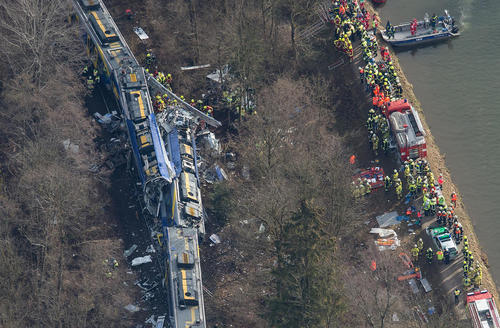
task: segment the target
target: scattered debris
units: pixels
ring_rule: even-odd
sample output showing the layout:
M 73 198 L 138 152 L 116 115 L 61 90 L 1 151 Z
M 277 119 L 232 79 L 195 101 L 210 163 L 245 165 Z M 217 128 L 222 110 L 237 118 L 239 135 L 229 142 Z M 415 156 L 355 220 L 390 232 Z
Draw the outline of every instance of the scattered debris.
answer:
M 230 66 L 226 65 L 222 68 L 222 71 L 218 69 L 211 73 L 206 76 L 208 79 L 218 83 L 222 83 L 226 76 L 228 75 L 229 71 L 229 67 Z
M 124 308 L 130 312 L 134 313 L 139 311 L 140 309 L 139 307 L 132 304 L 128 304 L 128 305 L 124 307 Z
M 164 316 L 158 316 L 157 322 L 156 324 L 156 328 L 163 328 L 164 326 L 164 324 L 166 316 L 162 315 Z
M 396 236 L 397 236 L 396 232 L 395 231 L 391 229 L 373 228 L 370 231 L 370 233 L 380 234 L 378 235 L 382 238 L 385 238 L 393 235 Z
M 124 251 L 124 257 L 126 258 L 132 254 L 137 248 L 138 246 L 135 244 L 133 244 L 130 248 Z
M 147 263 L 152 262 L 151 256 L 150 255 L 146 255 L 148 256 L 134 258 L 132 261 L 132 266 L 135 266 Z
M 400 247 L 400 240 L 399 240 L 395 231 L 391 229 L 371 228 L 370 233 L 380 234 L 379 235 L 379 237 L 381 237 L 374 241 L 376 245 L 379 246 L 379 250 L 382 251 L 388 249 L 390 249 L 395 250 L 399 245 Z
M 420 278 L 420 281 L 426 293 L 432 291 L 432 288 L 430 284 L 426 278 L 422 278 L 421 280 Z
M 145 40 L 149 38 L 149 37 L 141 27 L 134 27 L 133 29 L 134 31 L 138 36 L 141 40 Z
M 409 281 L 408 279 L 408 284 L 409 284 L 411 289 L 413 293 L 414 294 L 418 294 L 419 290 L 415 279 L 410 279 Z
M 215 182 L 215 180 L 221 181 L 229 179 L 228 178 L 228 177 L 224 170 L 218 165 L 216 163 L 215 165 L 203 172 L 203 178 L 207 183 L 211 184 Z
M 261 225 L 259 227 L 259 233 L 261 233 L 265 232 L 265 227 L 263 223 L 261 223 Z
M 75 154 L 79 152 L 79 146 L 71 143 L 70 139 L 66 139 L 62 141 L 63 147 L 64 145 L 65 150 L 69 150 Z
M 101 114 L 97 112 L 93 115 L 97 122 L 102 125 L 111 133 L 115 131 L 119 128 L 121 123 L 121 119 L 115 111 L 111 112 L 113 113 L 108 113 L 104 115 L 101 115 Z
M 204 65 L 191 66 L 185 67 L 180 67 L 181 71 L 186 71 L 199 69 L 212 67 L 211 66 L 211 64 L 206 64 Z
M 201 147 L 204 147 L 211 150 L 218 155 L 219 154 L 221 153 L 221 147 L 218 140 L 216 139 L 215 134 L 207 129 L 206 129 L 202 131 L 196 136 L 198 137 L 197 141 L 197 145 Z
M 220 244 L 221 242 L 220 238 L 215 234 L 213 234 L 208 238 L 215 244 Z
M 151 315 L 145 322 L 146 324 L 150 323 L 153 327 L 156 326 L 156 320 L 154 319 L 154 315 Z
M 392 321 L 395 322 L 399 322 L 400 320 L 397 314 L 398 313 L 393 313 L 392 317 Z
M 385 213 L 384 214 L 376 217 L 379 227 L 383 228 L 397 224 L 399 224 L 399 221 L 397 221 L 398 213 L 395 211 L 391 212 Z
M 146 250 L 147 253 L 155 253 L 156 251 L 153 245 L 152 244 L 148 246 Z
M 236 154 L 235 154 L 231 152 L 228 152 L 224 155 L 226 156 L 226 160 L 233 162 L 236 161 Z

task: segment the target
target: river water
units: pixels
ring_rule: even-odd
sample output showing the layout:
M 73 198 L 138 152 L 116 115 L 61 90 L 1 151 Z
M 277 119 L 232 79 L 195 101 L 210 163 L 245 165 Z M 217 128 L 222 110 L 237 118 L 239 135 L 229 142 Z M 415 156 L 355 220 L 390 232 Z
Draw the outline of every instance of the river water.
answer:
M 418 49 L 398 52 L 398 57 L 405 74 L 414 87 L 415 94 L 421 103 L 428 123 L 439 147 L 446 157 L 446 163 L 462 195 L 480 241 L 481 245 L 488 255 L 491 271 L 498 287 L 500 284 L 500 180 L 500 0 L 387 0 L 386 4 L 378 8 L 384 27 L 388 18 L 393 25 L 408 21 L 414 18 L 422 19 L 426 13 L 440 15 L 445 8 L 454 16 L 461 29 L 462 36 L 447 42 Z

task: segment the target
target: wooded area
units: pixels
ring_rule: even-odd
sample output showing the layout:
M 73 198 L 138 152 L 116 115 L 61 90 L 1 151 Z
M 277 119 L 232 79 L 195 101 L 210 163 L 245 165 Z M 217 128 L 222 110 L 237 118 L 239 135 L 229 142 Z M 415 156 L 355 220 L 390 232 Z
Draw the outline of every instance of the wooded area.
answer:
M 70 1 L 2 0 L 0 4 L 0 170 L 0 263 L 0 327 L 126 327 L 131 324 L 122 318 L 119 304 L 130 299 L 130 292 L 125 292 L 123 282 L 105 277 L 106 267 L 102 261 L 113 256 L 118 259 L 122 251 L 110 211 L 106 209 L 106 176 L 95 176 L 87 170 L 98 158 L 93 139 L 96 135 L 96 127 L 92 124 L 83 103 L 85 89 L 78 77 L 86 56 L 76 26 L 70 26 L 68 20 L 72 9 Z

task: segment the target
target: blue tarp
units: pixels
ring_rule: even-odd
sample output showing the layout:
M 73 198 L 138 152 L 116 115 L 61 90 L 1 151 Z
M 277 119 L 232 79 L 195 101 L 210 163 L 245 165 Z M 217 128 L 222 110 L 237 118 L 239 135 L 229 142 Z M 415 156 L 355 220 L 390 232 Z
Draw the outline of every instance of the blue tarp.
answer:
M 169 146 L 170 144 L 171 158 L 174 165 L 175 172 L 177 177 L 179 176 L 182 170 L 182 166 L 180 153 L 180 149 L 178 137 L 178 132 L 175 128 L 168 134 Z
M 150 129 L 156 155 L 156 159 L 158 164 L 159 171 L 162 176 L 170 182 L 172 181 L 172 177 L 170 175 L 167 165 L 167 159 L 165 147 L 158 128 L 155 116 L 152 112 L 149 116 Z
M 133 122 L 130 120 L 126 120 L 128 130 L 133 151 L 136 162 L 136 164 L 141 181 L 144 185 L 145 179 L 145 173 L 143 172 L 142 163 L 142 159 L 140 158 L 136 137 L 135 128 Z

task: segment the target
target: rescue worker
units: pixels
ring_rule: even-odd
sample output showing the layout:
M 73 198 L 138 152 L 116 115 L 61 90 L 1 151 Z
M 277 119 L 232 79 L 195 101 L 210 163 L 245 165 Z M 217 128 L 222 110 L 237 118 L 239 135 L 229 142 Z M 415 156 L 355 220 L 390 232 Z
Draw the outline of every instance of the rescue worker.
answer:
M 431 213 L 430 200 L 426 198 L 425 197 L 423 204 L 424 214 L 425 216 L 429 216 Z
M 451 202 L 454 208 L 455 207 L 456 209 L 457 198 L 457 194 L 454 192 L 452 192 L 451 197 Z
M 462 268 L 463 266 L 464 277 L 468 275 L 469 265 L 468 267 L 468 262 L 466 259 L 463 261 Z
M 430 210 L 431 214 L 435 214 L 436 206 L 436 199 L 435 197 L 431 197 L 429 201 L 430 203 Z
M 394 182 L 396 179 L 398 179 L 399 175 L 397 170 L 395 168 L 394 170 L 393 176 L 392 178 Z
M 464 277 L 463 282 L 465 289 L 469 289 L 467 288 L 469 287 L 471 282 L 469 277 Z
M 366 178 L 364 182 L 365 184 L 365 195 L 367 195 L 368 196 L 371 192 L 371 186 L 368 180 Z
M 411 252 L 413 259 L 413 261 L 416 262 L 418 261 L 419 251 L 419 249 L 416 243 L 412 249 L 411 248 Z
M 378 136 L 374 133 L 372 136 L 372 147 L 376 157 L 377 155 L 378 157 L 378 144 L 379 140 Z
M 387 174 L 384 178 L 384 184 L 385 192 L 388 192 L 391 185 L 391 179 Z
M 417 222 L 416 220 L 415 224 L 420 227 L 421 225 L 422 215 L 420 210 L 418 211 L 417 212 Z
M 444 259 L 444 255 L 442 250 L 438 250 L 436 253 L 436 255 L 438 263 L 442 263 L 443 259 Z
M 96 68 L 95 70 L 94 68 L 93 73 L 94 79 L 97 75 L 98 77 L 99 72 Z
M 436 14 L 434 13 L 431 18 L 430 20 L 430 24 L 434 33 L 436 32 L 436 25 L 438 21 L 438 18 Z
M 482 276 L 478 275 L 476 275 L 473 279 L 474 284 L 474 288 L 479 288 L 481 284 L 482 278 Z
M 450 253 L 446 248 L 443 255 L 444 255 L 444 262 L 445 264 L 449 264 L 450 260 Z
M 417 241 L 417 246 L 419 250 L 419 252 L 422 252 L 423 248 L 423 242 L 422 238 L 418 238 L 420 239 Z
M 416 191 L 416 185 L 414 180 L 411 180 L 411 181 L 409 185 L 409 192 L 411 193 L 411 197 L 413 197 L 415 195 Z
M 389 139 L 386 137 L 384 137 L 382 141 L 382 148 L 384 152 L 384 155 L 387 155 L 389 150 Z
M 88 65 L 85 65 L 82 71 L 82 75 L 84 76 L 88 74 L 89 69 Z
M 458 288 L 457 287 L 454 291 L 454 295 L 455 305 L 459 304 L 459 297 L 461 293 L 460 289 Z
M 91 75 L 89 75 L 87 81 L 87 87 L 89 90 L 93 90 L 94 88 L 94 81 Z
M 402 197 L 402 185 L 399 181 L 399 183 L 397 183 L 395 187 L 395 191 L 397 195 L 398 200 L 400 200 Z
M 432 248 L 428 248 L 426 252 L 426 256 L 427 260 L 428 263 L 431 264 L 433 259 L 434 253 Z

